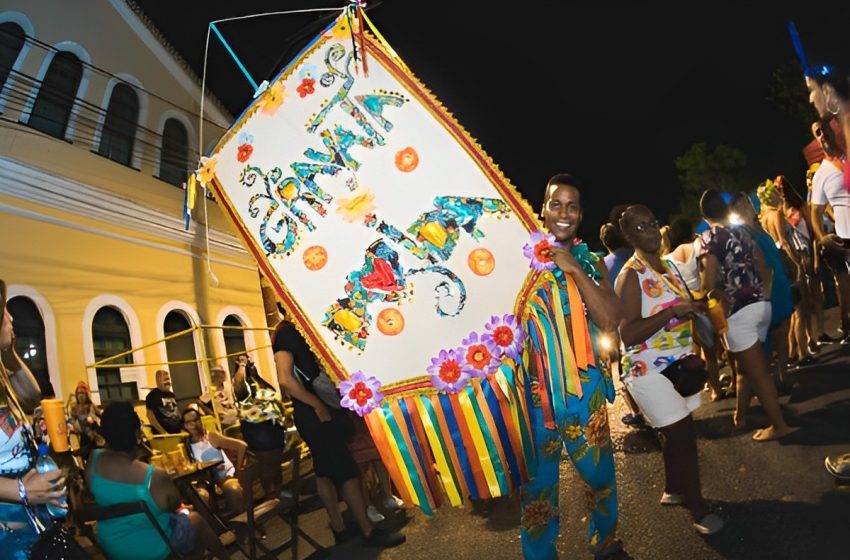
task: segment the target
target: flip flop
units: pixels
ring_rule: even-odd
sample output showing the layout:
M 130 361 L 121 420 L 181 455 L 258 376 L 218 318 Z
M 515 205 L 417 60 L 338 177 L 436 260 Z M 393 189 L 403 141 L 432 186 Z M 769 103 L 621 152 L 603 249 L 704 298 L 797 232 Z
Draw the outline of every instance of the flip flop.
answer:
M 828 456 L 824 459 L 824 464 L 827 471 L 834 477 L 841 480 L 850 480 L 850 453 L 848 453 L 832 458 Z
M 752 437 L 753 441 L 763 442 L 772 441 L 782 439 L 794 433 L 799 430 L 799 427 L 790 427 L 790 430 L 786 433 L 782 435 L 774 435 L 766 437 L 758 437 L 762 434 L 768 429 L 766 428 L 760 429 L 755 432 Z
M 622 417 L 621 421 L 624 424 L 631 427 L 638 428 L 646 427 L 647 425 L 644 418 L 641 414 L 636 415 L 629 413 Z

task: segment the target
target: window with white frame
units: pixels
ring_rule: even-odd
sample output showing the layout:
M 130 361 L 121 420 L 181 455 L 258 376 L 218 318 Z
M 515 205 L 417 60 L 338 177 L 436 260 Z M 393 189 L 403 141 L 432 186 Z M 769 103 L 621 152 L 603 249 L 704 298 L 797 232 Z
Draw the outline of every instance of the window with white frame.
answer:
M 172 390 L 180 400 L 198 397 L 201 393 L 201 389 L 194 335 L 196 331 L 191 330 L 191 325 L 185 314 L 177 309 L 168 313 L 164 320 L 164 333 L 169 339 L 165 341 L 168 363 L 167 369 L 169 370 L 172 384 Z M 177 336 L 173 336 L 180 332 L 184 333 Z
M 26 34 L 22 27 L 15 23 L 11 22 L 0 23 L 0 90 L 4 86 L 24 45 L 26 38 Z
M 67 51 L 59 51 L 53 57 L 43 79 L 30 116 L 28 122 L 29 126 L 57 138 L 64 138 L 76 95 L 82 78 L 83 68 L 81 60 L 75 55 Z
M 122 313 L 113 307 L 105 306 L 98 310 L 92 321 L 92 337 L 95 361 L 99 361 L 105 358 L 125 352 L 131 349 L 130 335 L 128 326 Z M 101 404 L 117 401 L 138 401 L 138 388 L 136 382 L 122 382 L 120 366 L 134 363 L 131 352 L 121 357 L 110 361 L 108 365 L 96 368 L 98 387 Z
M 245 352 L 246 348 L 244 325 L 240 319 L 235 315 L 231 314 L 226 317 L 223 322 L 223 326 L 228 328 L 223 328 L 223 335 L 228 362 L 234 362 L 237 355 Z
M 170 118 L 165 121 L 162 133 L 162 144 L 160 156 L 160 162 L 159 179 L 172 185 L 179 186 L 187 179 L 188 171 L 188 135 L 185 127 L 178 119 Z
M 127 166 L 131 166 L 139 115 L 139 98 L 133 87 L 124 83 L 117 83 L 112 90 L 97 152 L 104 157 Z
M 14 319 L 15 341 L 15 351 L 26 364 L 37 380 L 42 396 L 47 397 L 55 396 L 55 391 L 50 380 L 45 334 L 44 322 L 37 306 L 30 298 L 23 296 L 18 296 L 8 299 L 7 308 Z

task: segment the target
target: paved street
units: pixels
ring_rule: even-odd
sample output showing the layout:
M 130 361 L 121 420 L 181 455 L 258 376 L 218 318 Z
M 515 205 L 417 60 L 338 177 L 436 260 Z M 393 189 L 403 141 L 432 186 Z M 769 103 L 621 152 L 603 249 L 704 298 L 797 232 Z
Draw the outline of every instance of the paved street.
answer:
M 663 469 L 659 447 L 652 432 L 632 430 L 619 421 L 626 411 L 621 398 L 609 409 L 616 453 L 620 508 L 620 535 L 629 553 L 637 560 L 666 559 L 764 559 L 847 558 L 850 547 L 850 486 L 837 485 L 823 468 L 824 455 L 850 451 L 850 354 L 834 345 L 823 348 L 819 365 L 792 371 L 790 378 L 791 389 L 780 397 L 789 421 L 803 429 L 783 442 L 757 443 L 751 440 L 752 430 L 737 433 L 732 426 L 733 398 L 703 405 L 696 413 L 703 488 L 711 507 L 727 521 L 727 527 L 715 537 L 701 538 L 692 528 L 688 514 L 683 508 L 664 508 L 657 503 L 662 491 Z M 467 558 L 513 559 L 521 557 L 518 533 L 519 510 L 517 496 L 459 508 L 444 507 L 430 520 L 414 509 L 383 522 L 387 528 L 399 528 L 409 540 L 399 548 L 384 551 L 364 550 L 355 542 L 329 549 L 322 555 L 314 554 L 309 558 L 401 560 Z M 562 533 L 559 544 L 561 558 L 590 558 L 583 546 L 586 525 L 583 490 L 568 460 L 562 463 L 561 505 Z M 303 527 L 323 543 L 332 544 L 325 513 L 320 509 L 302 517 Z M 753 406 L 749 418 L 751 429 L 767 425 L 760 406 Z M 836 325 L 835 308 L 827 311 L 828 325 Z M 311 548 L 302 541 L 301 559 L 310 554 Z

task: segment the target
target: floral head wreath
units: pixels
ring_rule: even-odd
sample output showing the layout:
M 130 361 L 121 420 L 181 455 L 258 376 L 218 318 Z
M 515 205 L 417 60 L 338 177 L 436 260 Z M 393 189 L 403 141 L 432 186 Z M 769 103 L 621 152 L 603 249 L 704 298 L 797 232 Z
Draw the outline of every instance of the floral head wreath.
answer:
M 757 194 L 759 201 L 762 206 L 771 206 L 771 201 L 775 192 L 780 188 L 780 184 L 770 179 L 767 179 L 759 185 L 757 189 Z
M 813 178 L 817 170 L 821 164 L 820 162 L 814 162 L 808 169 L 806 173 L 806 180 L 807 190 L 811 190 L 813 187 Z

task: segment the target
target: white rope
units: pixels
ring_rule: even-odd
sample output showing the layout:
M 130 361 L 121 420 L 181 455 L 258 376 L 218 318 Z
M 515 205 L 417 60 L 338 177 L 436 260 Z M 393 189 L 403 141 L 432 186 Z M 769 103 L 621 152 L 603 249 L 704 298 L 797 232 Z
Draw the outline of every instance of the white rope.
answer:
M 216 20 L 211 22 L 208 26 L 204 52 L 201 86 L 201 97 L 199 111 L 199 137 L 198 152 L 201 157 L 204 153 L 203 129 L 207 66 L 211 25 L 224 22 L 251 19 L 259 17 L 300 13 L 323 12 L 340 11 L 342 8 L 316 8 L 312 9 L 291 10 L 248 15 Z M 202 184 L 203 192 L 203 201 L 206 254 L 206 259 L 209 277 L 214 287 L 219 287 L 219 280 L 212 270 L 211 264 L 209 224 L 207 209 L 207 186 Z
M 318 8 L 297 10 L 293 10 L 274 12 L 270 12 L 258 14 L 252 14 L 248 15 L 222 19 L 214 21 L 210 23 L 219 23 L 223 22 L 241 20 L 272 15 L 283 15 L 299 13 L 321 12 L 338 11 L 344 10 L 347 8 L 341 8 L 337 7 L 335 8 Z

